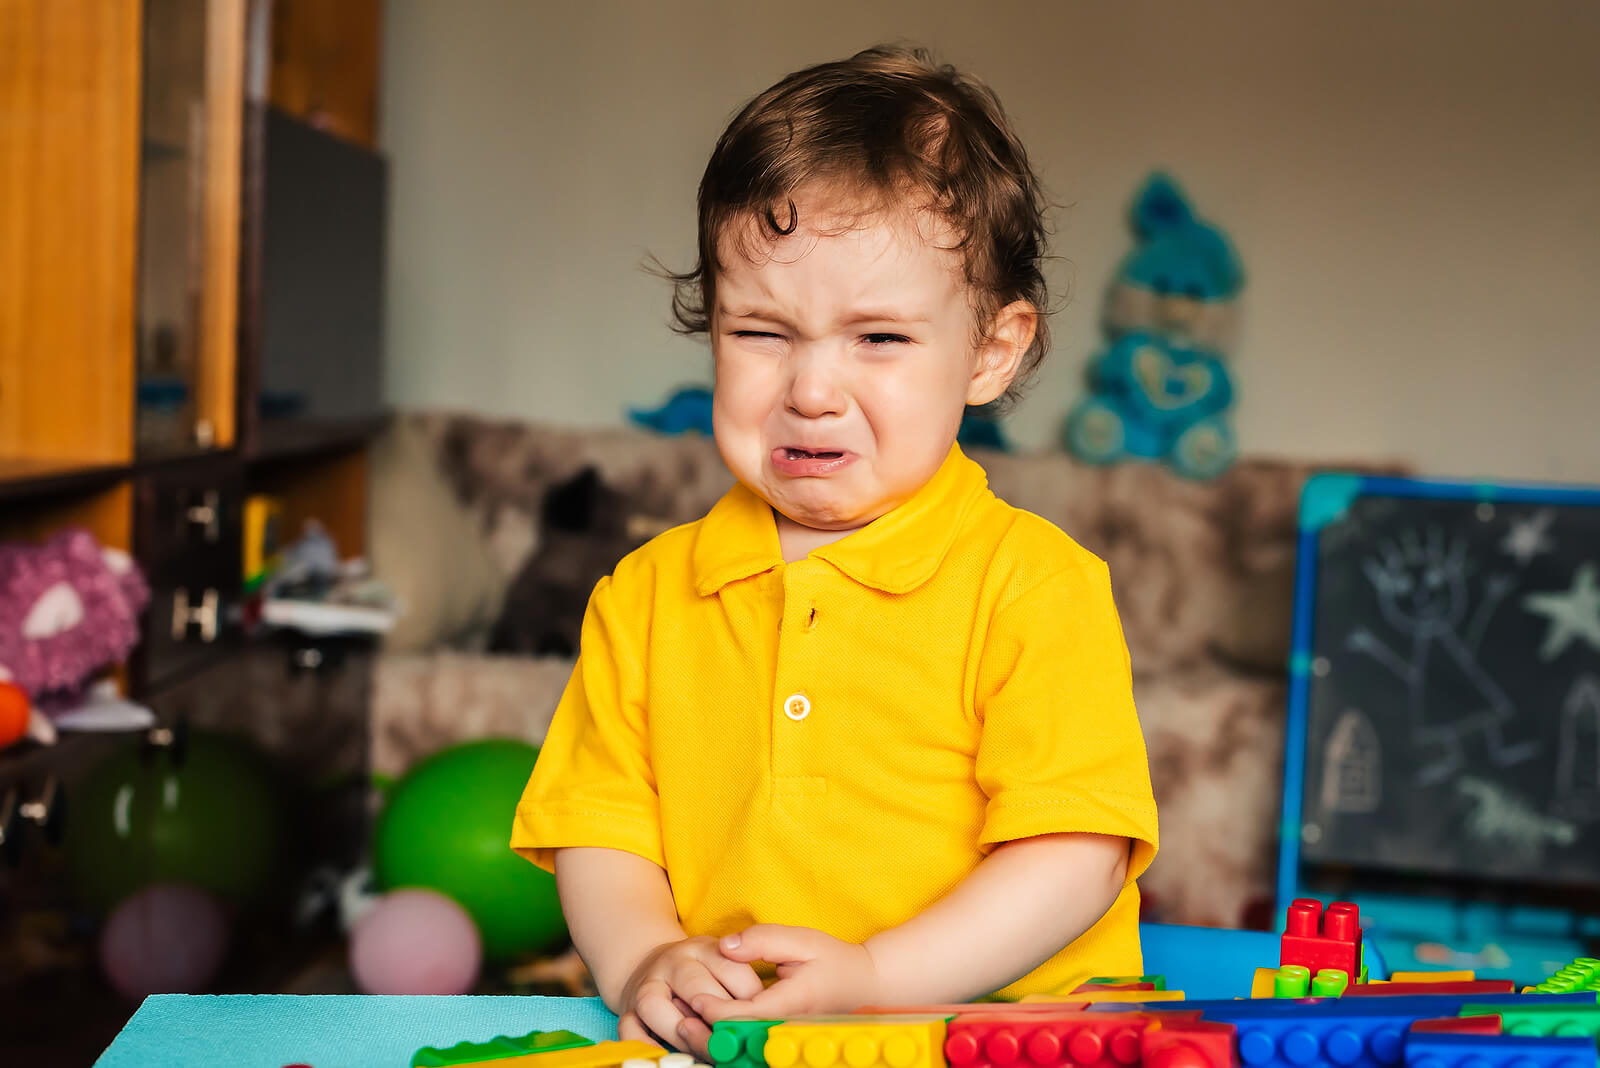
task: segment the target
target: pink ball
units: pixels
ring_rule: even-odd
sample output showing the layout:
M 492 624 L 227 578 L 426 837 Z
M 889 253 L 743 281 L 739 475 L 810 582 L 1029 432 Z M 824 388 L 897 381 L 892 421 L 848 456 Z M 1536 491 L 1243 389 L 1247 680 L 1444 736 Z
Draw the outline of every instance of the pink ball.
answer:
M 136 1001 L 151 993 L 193 993 L 203 991 L 214 978 L 225 956 L 229 939 L 228 922 L 219 903 L 209 894 L 184 883 L 153 884 L 124 898 L 111 913 L 102 932 L 99 949 L 102 967 L 112 986 L 125 997 Z
M 349 967 L 360 990 L 373 994 L 439 995 L 465 993 L 476 983 L 482 957 L 481 937 L 467 911 L 448 896 L 423 888 L 402 888 L 384 895 L 353 927 L 350 938 Z

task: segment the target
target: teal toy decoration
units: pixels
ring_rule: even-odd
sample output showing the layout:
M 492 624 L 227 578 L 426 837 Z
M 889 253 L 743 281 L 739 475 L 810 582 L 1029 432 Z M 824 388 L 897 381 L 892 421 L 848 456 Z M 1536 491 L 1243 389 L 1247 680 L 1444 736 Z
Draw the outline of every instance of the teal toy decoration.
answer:
M 1227 414 L 1235 391 L 1224 358 L 1232 343 L 1238 295 L 1245 281 L 1242 267 L 1229 241 L 1218 229 L 1196 218 L 1183 192 L 1171 178 L 1158 172 L 1147 179 L 1133 206 L 1132 225 L 1139 242 L 1122 263 L 1108 297 L 1104 323 L 1108 344 L 1087 367 L 1088 392 L 1068 414 L 1064 440 L 1069 451 L 1088 463 L 1105 464 L 1129 457 L 1165 462 L 1185 477 L 1203 479 L 1222 474 L 1237 456 L 1237 443 Z

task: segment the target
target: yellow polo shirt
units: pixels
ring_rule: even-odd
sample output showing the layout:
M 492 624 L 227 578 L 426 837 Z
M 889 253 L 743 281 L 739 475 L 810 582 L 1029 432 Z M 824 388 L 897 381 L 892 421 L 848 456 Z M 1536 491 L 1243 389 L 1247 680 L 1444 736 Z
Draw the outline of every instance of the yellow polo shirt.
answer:
M 582 633 L 580 657 L 516 812 L 510 845 L 547 870 L 556 847 L 591 846 L 630 851 L 665 868 L 685 932 L 717 936 L 763 922 L 808 926 L 854 942 L 902 923 L 955 888 L 997 843 L 1052 832 L 1100 832 L 1134 840 L 1127 881 L 1111 910 L 1082 937 L 1000 994 L 1007 997 L 1069 988 L 1094 975 L 1141 974 L 1136 880 L 1156 853 L 1157 822 L 1144 743 L 1134 708 L 1128 656 L 1105 565 L 1053 525 L 994 497 L 982 469 L 954 447 L 934 478 L 905 505 L 793 564 L 783 562 L 771 509 L 743 485 L 733 488 L 702 520 L 668 531 L 623 560 L 592 594 Z

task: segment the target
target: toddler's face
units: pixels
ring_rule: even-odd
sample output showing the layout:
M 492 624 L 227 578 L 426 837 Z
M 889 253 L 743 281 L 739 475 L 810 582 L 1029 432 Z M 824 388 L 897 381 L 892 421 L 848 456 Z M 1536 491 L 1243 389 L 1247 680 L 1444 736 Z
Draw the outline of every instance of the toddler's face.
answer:
M 826 195 L 796 196 L 802 226 L 793 235 L 772 240 L 758 234 L 745 247 L 725 236 L 720 249 L 711 330 L 716 372 L 713 412 L 716 441 L 732 473 L 793 523 L 812 530 L 848 532 L 875 520 L 912 496 L 941 467 L 967 404 L 991 401 L 1009 384 L 989 372 L 983 349 L 975 343 L 973 311 L 959 256 L 944 230 L 927 215 L 905 219 L 830 210 Z

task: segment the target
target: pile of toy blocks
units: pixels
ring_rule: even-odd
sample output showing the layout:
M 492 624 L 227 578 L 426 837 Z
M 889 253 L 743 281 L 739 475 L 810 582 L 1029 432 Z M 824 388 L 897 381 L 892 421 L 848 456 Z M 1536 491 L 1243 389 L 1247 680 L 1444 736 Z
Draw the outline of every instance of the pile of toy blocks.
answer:
M 1518 992 L 1510 981 L 1479 981 L 1469 972 L 1398 972 L 1388 981 L 1366 981 L 1359 913 L 1354 905 L 1301 899 L 1289 911 L 1278 967 L 1259 969 L 1249 998 L 1190 1002 L 1156 975 L 1096 979 L 1067 994 L 1030 996 L 1021 1002 L 866 1008 L 852 1015 L 716 1023 L 708 1050 L 716 1068 L 1334 1068 L 1600 1068 L 1600 959 L 1581 958 L 1541 983 Z M 417 1053 L 414 1068 L 483 1063 L 491 1068 L 697 1068 L 692 1058 L 635 1042 L 590 1043 L 565 1031 Z

